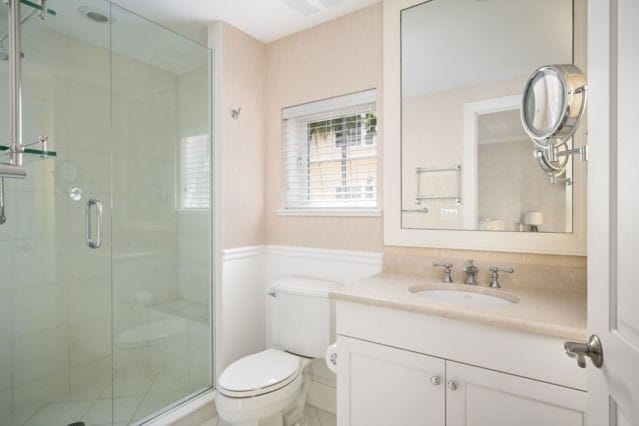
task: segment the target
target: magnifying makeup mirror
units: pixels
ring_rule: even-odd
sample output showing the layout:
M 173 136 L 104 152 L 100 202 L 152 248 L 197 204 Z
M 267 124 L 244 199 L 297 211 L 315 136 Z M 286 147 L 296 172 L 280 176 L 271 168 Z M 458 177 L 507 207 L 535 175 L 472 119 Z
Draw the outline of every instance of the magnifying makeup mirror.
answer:
M 522 101 L 521 114 L 522 123 L 525 131 L 537 146 L 535 157 L 543 171 L 552 177 L 563 174 L 568 164 L 570 155 L 577 154 L 585 161 L 587 152 L 586 146 L 575 148 L 570 148 L 567 143 L 576 131 L 584 115 L 586 104 L 586 78 L 584 74 L 577 66 L 570 64 L 563 65 L 547 65 L 539 68 L 531 76 L 526 85 Z

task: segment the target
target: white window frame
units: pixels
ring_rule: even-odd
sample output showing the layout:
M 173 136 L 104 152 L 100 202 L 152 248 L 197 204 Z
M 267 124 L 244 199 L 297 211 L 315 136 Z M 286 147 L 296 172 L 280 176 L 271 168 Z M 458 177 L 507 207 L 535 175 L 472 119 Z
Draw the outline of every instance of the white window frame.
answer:
M 211 210 L 211 160 L 210 152 L 211 148 L 210 141 L 210 137 L 208 133 L 204 133 L 200 134 L 195 134 L 188 136 L 182 137 L 179 142 L 178 152 L 179 158 L 179 182 L 177 202 L 179 211 L 188 212 L 199 212 Z M 203 158 L 208 164 L 208 170 L 207 175 L 209 179 L 208 187 L 208 191 L 204 192 L 208 195 L 208 202 L 206 206 L 185 206 L 185 194 L 184 190 L 186 177 L 185 176 L 186 169 L 185 164 L 185 154 L 184 150 L 185 144 L 190 140 L 194 140 L 205 141 L 207 148 L 206 156 Z
M 287 140 L 285 135 L 286 125 L 286 120 L 299 118 L 353 108 L 368 104 L 377 104 L 377 89 L 371 89 L 365 91 L 294 106 L 282 109 L 282 159 L 281 181 L 282 207 L 276 213 L 283 216 L 381 216 L 381 211 L 379 207 L 379 191 L 380 185 L 379 178 L 379 143 L 377 143 L 375 157 L 377 161 L 375 177 L 375 206 L 359 206 L 348 205 L 324 207 L 314 206 L 305 207 L 287 206 L 286 191 L 287 180 L 285 175 L 287 170 L 284 157 Z M 375 114 L 378 115 L 378 109 L 375 107 Z M 379 131 L 377 137 L 379 138 Z

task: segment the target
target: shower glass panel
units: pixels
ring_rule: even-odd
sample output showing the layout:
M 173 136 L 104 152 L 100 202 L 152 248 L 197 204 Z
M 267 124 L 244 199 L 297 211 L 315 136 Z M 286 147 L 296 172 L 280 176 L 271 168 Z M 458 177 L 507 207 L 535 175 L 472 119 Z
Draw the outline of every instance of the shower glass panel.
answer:
M 211 230 L 210 200 L 209 125 L 209 60 L 210 50 L 114 5 L 112 9 L 112 56 L 113 178 L 113 258 L 114 414 L 115 420 L 126 419 L 140 420 L 162 408 L 209 386 L 211 373 L 210 292 Z
M 23 144 L 31 143 L 41 135 L 48 135 L 48 149 L 57 153 L 57 157 L 49 159 L 28 158 L 28 176 L 23 180 L 5 180 L 6 222 L 0 226 L 0 294 L 2 334 L 0 346 L 0 425 L 65 425 L 83 418 L 99 400 L 107 423 L 111 422 L 111 400 L 106 398 L 111 379 L 111 266 L 109 226 L 110 220 L 110 79 L 109 26 L 95 26 L 77 13 L 71 2 L 59 0 L 48 4 L 60 14 L 41 20 L 36 13 L 21 25 L 22 45 Z M 86 203 L 89 198 L 101 199 L 103 206 L 103 246 L 98 250 L 90 250 L 85 242 L 84 217 Z M 2 61 L 0 80 L 2 91 L 0 106 L 0 146 L 8 143 L 7 61 Z M 7 7 L 2 3 L 2 34 L 6 34 Z M 108 3 L 93 0 L 90 4 L 108 11 Z M 24 5 L 21 11 L 22 19 L 30 15 L 33 9 Z
M 48 136 L 48 149 L 56 157 L 25 156 L 29 175 L 24 180 L 5 179 L 6 222 L 0 225 L 0 425 L 66 425 L 80 421 L 88 425 L 137 423 L 211 386 L 212 344 L 211 307 L 210 93 L 210 50 L 104 0 L 48 0 L 47 5 L 58 13 L 41 20 L 37 13 L 24 21 L 33 9 L 22 5 L 23 144 Z M 8 69 L 4 39 L 0 48 L 0 94 L 0 146 L 8 145 Z M 85 233 L 85 211 L 90 198 L 102 204 L 101 247 L 89 249 Z M 7 32 L 7 8 L 0 3 L 0 38 Z M 92 210 L 94 238 L 96 210 Z

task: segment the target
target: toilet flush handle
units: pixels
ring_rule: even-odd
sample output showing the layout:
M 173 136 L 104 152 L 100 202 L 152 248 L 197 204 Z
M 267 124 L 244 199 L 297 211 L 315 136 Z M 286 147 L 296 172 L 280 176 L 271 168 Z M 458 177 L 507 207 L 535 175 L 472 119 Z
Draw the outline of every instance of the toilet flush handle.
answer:
M 277 297 L 277 293 L 275 289 L 274 289 L 267 291 L 267 295 L 273 297 Z

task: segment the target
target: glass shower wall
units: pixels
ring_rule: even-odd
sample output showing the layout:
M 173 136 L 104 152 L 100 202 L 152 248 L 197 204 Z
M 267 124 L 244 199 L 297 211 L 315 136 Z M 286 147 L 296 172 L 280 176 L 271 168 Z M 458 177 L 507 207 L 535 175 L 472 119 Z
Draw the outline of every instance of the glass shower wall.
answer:
M 7 221 L 0 226 L 0 425 L 64 425 L 83 420 L 88 425 L 134 423 L 211 386 L 212 336 L 210 308 L 211 278 L 210 50 L 104 0 L 48 0 L 47 5 L 58 13 L 41 21 L 36 14 L 22 25 L 23 77 L 23 140 L 25 144 L 47 134 L 49 150 L 57 152 L 57 157 L 30 162 L 26 180 L 5 180 Z M 94 250 L 86 245 L 85 210 L 88 199 L 102 202 L 102 247 Z M 0 97 L 6 101 L 8 89 L 7 61 L 0 61 Z M 6 32 L 7 9 L 3 3 L 0 8 L 0 36 Z M 0 145 L 7 145 L 7 120 L 0 120 Z M 8 117 L 7 101 L 0 103 L 0 115 Z M 23 19 L 33 10 L 23 5 Z

